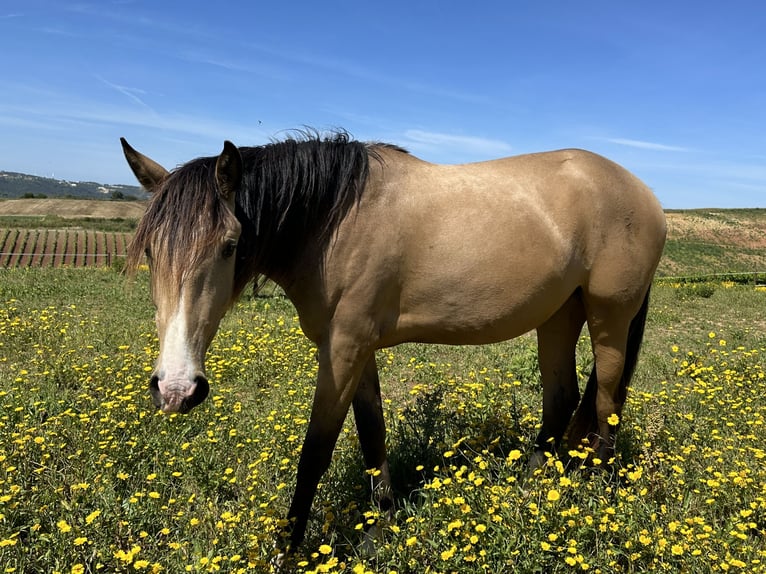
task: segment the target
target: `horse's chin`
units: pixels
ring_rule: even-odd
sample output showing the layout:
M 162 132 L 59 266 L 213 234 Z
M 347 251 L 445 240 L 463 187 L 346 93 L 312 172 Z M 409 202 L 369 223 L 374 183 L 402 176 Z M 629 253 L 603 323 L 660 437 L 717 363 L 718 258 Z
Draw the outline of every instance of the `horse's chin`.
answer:
M 162 402 L 159 408 L 165 413 L 179 413 L 184 414 L 190 411 L 192 407 L 186 407 L 186 397 L 176 393 L 163 397 Z

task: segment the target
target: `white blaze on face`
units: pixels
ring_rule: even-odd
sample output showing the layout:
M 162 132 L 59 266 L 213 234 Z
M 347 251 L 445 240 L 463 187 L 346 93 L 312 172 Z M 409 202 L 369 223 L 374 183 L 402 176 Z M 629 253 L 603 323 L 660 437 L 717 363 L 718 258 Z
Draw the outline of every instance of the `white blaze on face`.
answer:
M 185 302 L 182 294 L 175 312 L 166 325 L 164 336 L 161 342 L 161 349 L 157 364 L 158 387 L 166 405 L 165 410 L 176 410 L 184 398 L 189 396 L 194 392 L 195 378 L 198 373 L 198 368 L 194 361 L 189 347 L 187 321 L 185 314 Z

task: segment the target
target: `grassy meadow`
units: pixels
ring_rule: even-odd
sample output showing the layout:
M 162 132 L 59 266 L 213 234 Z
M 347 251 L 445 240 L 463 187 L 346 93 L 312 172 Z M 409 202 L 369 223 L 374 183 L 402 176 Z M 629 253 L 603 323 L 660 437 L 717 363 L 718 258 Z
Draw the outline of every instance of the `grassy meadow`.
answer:
M 340 436 L 331 469 L 319 487 L 306 540 L 288 571 L 373 573 L 528 572 L 766 572 L 766 379 L 764 375 L 766 291 L 758 286 L 728 283 L 684 284 L 661 282 L 655 285 L 643 353 L 621 423 L 616 464 L 607 472 L 582 468 L 576 454 L 563 450 L 536 476 L 529 477 L 525 463 L 542 414 L 534 336 L 527 335 L 509 343 L 473 348 L 407 345 L 378 352 L 387 417 L 389 450 L 398 501 L 394 520 L 381 519 L 382 533 L 374 556 L 362 551 L 365 524 L 379 519 L 373 510 L 351 417 Z M 129 286 L 114 269 L 0 269 L 0 573 L 268 572 L 275 536 L 288 508 L 311 402 L 316 368 L 315 351 L 301 334 L 293 307 L 279 295 L 243 299 L 224 321 L 207 357 L 211 396 L 188 416 L 158 414 L 151 407 L 146 383 L 158 348 L 145 274 Z M 589 342 L 583 333 L 579 366 L 583 380 L 590 370 Z

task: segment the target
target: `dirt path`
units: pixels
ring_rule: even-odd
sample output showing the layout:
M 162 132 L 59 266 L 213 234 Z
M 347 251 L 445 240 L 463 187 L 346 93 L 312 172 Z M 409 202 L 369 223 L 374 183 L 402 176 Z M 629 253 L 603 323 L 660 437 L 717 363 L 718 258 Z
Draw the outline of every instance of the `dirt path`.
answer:
M 144 201 L 112 201 L 68 199 L 13 199 L 0 201 L 0 216 L 34 216 L 55 215 L 65 218 L 81 218 L 85 217 L 114 219 L 112 218 L 138 219 L 143 215 L 146 205 Z

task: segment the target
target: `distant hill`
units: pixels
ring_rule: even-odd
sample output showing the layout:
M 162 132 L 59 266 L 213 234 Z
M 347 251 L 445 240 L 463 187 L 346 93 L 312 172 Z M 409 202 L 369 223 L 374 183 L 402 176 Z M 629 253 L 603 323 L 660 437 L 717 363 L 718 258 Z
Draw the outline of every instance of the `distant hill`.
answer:
M 666 210 L 668 235 L 663 256 L 658 269 L 658 276 L 680 276 L 722 273 L 766 273 L 766 209 L 710 209 Z
M 82 199 L 145 199 L 149 196 L 138 186 L 102 184 L 93 182 L 73 182 L 12 172 L 0 171 L 0 198 L 41 198 L 45 197 L 54 198 L 68 197 Z

